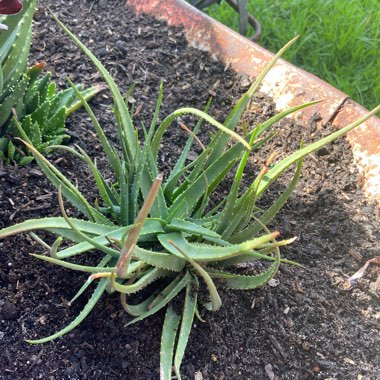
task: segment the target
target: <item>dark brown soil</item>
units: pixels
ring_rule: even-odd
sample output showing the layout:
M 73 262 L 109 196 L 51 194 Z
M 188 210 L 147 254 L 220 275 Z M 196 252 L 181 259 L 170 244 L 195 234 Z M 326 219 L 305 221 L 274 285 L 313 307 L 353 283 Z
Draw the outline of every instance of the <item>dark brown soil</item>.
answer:
M 378 210 L 362 195 L 348 144 L 342 139 L 306 159 L 302 178 L 293 196 L 271 227 L 279 229 L 284 236 L 298 236 L 298 241 L 282 251 L 285 256 L 302 264 L 303 268 L 283 266 L 277 276 L 278 285 L 248 292 L 222 291 L 223 307 L 216 313 L 204 313 L 205 323 L 195 322 L 182 369 L 185 379 L 273 379 L 380 379 L 379 298 L 379 269 L 374 267 L 349 291 L 343 289 L 343 282 L 369 259 L 380 255 Z M 85 296 L 69 307 L 68 302 L 82 284 L 86 276 L 39 262 L 27 254 L 41 249 L 26 235 L 0 241 L 0 379 L 159 379 L 159 350 L 163 313 L 124 329 L 129 317 L 123 312 L 117 296 L 103 297 L 88 318 L 75 330 L 53 343 L 30 347 L 23 339 L 47 336 L 73 320 L 86 302 Z M 160 79 L 164 79 L 165 97 L 161 117 L 184 105 L 203 108 L 210 96 L 214 96 L 211 113 L 221 121 L 243 90 L 241 78 L 205 54 L 187 46 L 180 29 L 167 28 L 163 23 L 146 17 L 135 17 L 124 5 L 124 1 L 80 1 L 41 0 L 36 19 L 31 61 L 46 61 L 60 85 L 64 87 L 67 74 L 77 82 L 92 83 L 100 80 L 93 68 L 50 19 L 46 11 L 47 5 L 75 31 L 116 77 L 124 93 L 132 83 L 138 83 L 134 95 L 137 125 L 151 121 Z M 0 228 L 31 218 L 59 214 L 55 192 L 36 165 L 25 168 L 6 168 L 0 175 Z M 278 128 L 278 135 L 255 161 L 264 160 L 273 149 L 279 152 L 279 157 L 296 148 L 301 138 L 307 142 L 329 132 L 329 128 L 320 130 L 312 121 L 308 127 L 282 123 Z M 79 112 L 70 119 L 71 144 L 79 144 L 107 170 L 107 164 L 86 115 Z M 92 199 L 96 196 L 87 169 L 65 153 L 55 153 L 51 158 Z M 162 166 L 170 166 L 174 156 L 180 151 L 184 135 L 174 125 L 161 154 Z M 109 95 L 105 93 L 94 100 L 94 107 L 110 136 L 116 136 L 109 104 Z M 253 123 L 272 114 L 273 108 L 269 100 L 259 95 L 254 101 L 247 119 Z M 289 172 L 261 202 L 268 202 L 290 180 Z

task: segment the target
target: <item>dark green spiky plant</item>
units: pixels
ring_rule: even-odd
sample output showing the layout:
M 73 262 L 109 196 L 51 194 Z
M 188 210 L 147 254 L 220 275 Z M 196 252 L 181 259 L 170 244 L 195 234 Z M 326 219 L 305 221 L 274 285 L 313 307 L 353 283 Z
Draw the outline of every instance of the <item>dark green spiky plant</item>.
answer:
M 31 143 L 40 152 L 47 153 L 49 145 L 60 144 L 67 138 L 65 126 L 65 119 L 81 105 L 73 89 L 57 92 L 55 85 L 51 80 L 51 74 L 47 73 L 39 79 L 41 73 L 45 65 L 44 63 L 35 64 L 32 68 L 26 69 L 30 46 L 32 31 L 32 20 L 37 0 L 24 0 L 23 10 L 16 15 L 8 15 L 1 22 L 8 28 L 0 31 L 0 160 L 7 164 L 15 162 L 22 166 L 34 159 L 22 144 L 15 144 L 14 137 L 21 137 Z M 81 93 L 88 100 L 103 88 L 100 86 L 94 86 Z M 12 121 L 12 113 L 17 116 Z
M 214 312 L 223 305 L 214 280 L 221 279 L 228 288 L 246 290 L 261 287 L 273 278 L 281 263 L 292 263 L 281 258 L 279 247 L 294 240 L 277 240 L 278 232 L 269 232 L 266 226 L 289 198 L 300 176 L 303 157 L 348 132 L 379 111 L 380 106 L 358 121 L 293 153 L 271 167 L 270 159 L 248 188 L 242 189 L 240 185 L 248 158 L 272 137 L 271 127 L 285 116 L 316 103 L 310 103 L 291 108 L 246 131 L 243 137 L 234 132 L 250 100 L 264 77 L 281 55 L 295 40 L 290 41 L 273 59 L 233 109 L 222 125 L 204 112 L 193 108 L 181 108 L 166 117 L 161 123 L 157 124 L 162 98 L 162 86 L 150 127 L 144 130 L 144 142 L 139 142 L 131 114 L 117 86 L 102 64 L 67 28 L 58 21 L 62 28 L 93 62 L 103 76 L 113 96 L 117 127 L 121 149 L 120 154 L 106 137 L 95 115 L 79 91 L 72 87 L 89 114 L 114 174 L 115 181 L 111 183 L 106 181 L 91 158 L 80 148 L 62 147 L 90 166 L 102 203 L 90 204 L 76 187 L 51 163 L 29 144 L 25 143 L 48 178 L 57 187 L 62 216 L 27 221 L 1 230 L 0 238 L 24 232 L 29 233 L 49 251 L 47 255 L 32 255 L 42 260 L 75 270 L 89 273 L 90 277 L 77 292 L 72 302 L 96 281 L 96 286 L 88 302 L 77 318 L 62 330 L 46 338 L 27 341 L 31 343 L 44 343 L 60 337 L 80 324 L 105 292 L 120 292 L 122 306 L 133 318 L 128 325 L 146 318 L 167 306 L 162 336 L 160 373 L 162 379 L 171 379 L 173 363 L 177 378 L 181 378 L 180 367 L 195 315 L 199 316 L 198 294 L 200 281 L 204 282 L 209 292 L 209 300 L 202 305 Z M 160 143 L 164 133 L 173 121 L 182 114 L 190 114 L 200 118 L 173 169 L 164 177 L 158 172 L 157 159 Z M 283 193 L 264 210 L 257 207 L 256 202 L 276 179 L 293 164 L 295 168 L 294 177 Z M 196 136 L 202 125 L 203 120 L 218 128 L 210 143 L 194 161 L 188 163 L 187 158 Z M 228 196 L 214 208 L 209 207 L 219 183 L 232 171 L 234 178 Z M 267 262 L 266 268 L 256 275 L 239 275 L 234 265 L 257 260 Z M 96 250 L 105 255 L 96 266 L 84 266 L 70 262 L 70 258 Z M 155 290 L 139 304 L 131 304 L 130 295 L 143 289 L 152 282 L 156 283 Z M 83 219 L 70 218 L 65 211 L 63 197 L 83 214 Z M 34 233 L 40 229 L 57 235 L 55 242 L 50 246 Z M 178 315 L 178 306 L 172 307 L 172 302 L 178 297 L 183 297 L 183 311 Z M 72 243 L 69 247 L 59 249 L 63 239 Z

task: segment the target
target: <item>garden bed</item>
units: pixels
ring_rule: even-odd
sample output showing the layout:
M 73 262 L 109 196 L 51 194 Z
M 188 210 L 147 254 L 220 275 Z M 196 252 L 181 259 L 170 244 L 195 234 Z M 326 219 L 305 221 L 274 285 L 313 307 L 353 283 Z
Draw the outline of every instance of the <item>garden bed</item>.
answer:
M 221 290 L 223 306 L 217 313 L 204 312 L 205 324 L 196 320 L 182 368 L 184 378 L 225 379 L 269 379 L 268 364 L 279 379 L 375 379 L 380 370 L 379 341 L 379 279 L 375 266 L 352 290 L 344 290 L 343 282 L 370 258 L 379 255 L 379 212 L 361 193 L 360 182 L 348 144 L 342 139 L 306 159 L 301 180 L 293 196 L 271 226 L 281 231 L 283 237 L 298 236 L 298 241 L 282 250 L 284 256 L 303 264 L 303 268 L 282 266 L 277 276 L 278 285 L 247 292 Z M 122 309 L 117 296 L 103 297 L 88 318 L 75 330 L 51 344 L 29 346 L 23 339 L 47 336 L 63 327 L 79 313 L 86 301 L 85 295 L 69 307 L 68 302 L 78 289 L 86 276 L 37 261 L 27 254 L 42 250 L 26 235 L 0 241 L 0 348 L 2 352 L 0 378 L 18 379 L 91 379 L 95 378 L 155 379 L 159 377 L 159 354 L 163 312 L 128 328 L 124 327 L 129 318 Z M 131 11 L 124 8 L 124 1 L 83 1 L 79 3 L 41 0 L 37 13 L 31 57 L 32 62 L 46 61 L 60 85 L 65 85 L 65 76 L 70 75 L 75 82 L 92 83 L 100 80 L 92 66 L 63 34 L 45 11 L 48 5 L 68 25 L 109 69 L 125 92 L 134 83 L 138 83 L 130 101 L 134 103 L 136 126 L 151 121 L 160 81 L 164 80 L 164 102 L 160 118 L 182 106 L 204 107 L 210 96 L 214 97 L 210 113 L 221 121 L 246 88 L 249 78 L 239 76 L 202 52 L 188 46 L 180 28 L 169 28 L 162 22 L 143 16 L 135 17 Z M 23 168 L 5 168 L 0 174 L 0 228 L 29 218 L 59 214 L 56 191 L 44 177 L 36 164 Z M 301 138 L 307 143 L 329 132 L 330 127 L 318 128 L 315 115 L 307 126 L 282 123 L 277 127 L 278 136 L 249 164 L 255 174 L 270 153 L 275 150 L 280 157 L 297 148 Z M 107 164 L 86 113 L 80 111 L 69 120 L 71 144 L 80 144 L 107 172 Z M 51 158 L 93 200 L 96 196 L 88 171 L 68 154 L 57 151 Z M 173 125 L 160 154 L 163 171 L 181 150 L 187 134 Z M 273 114 L 274 106 L 263 94 L 258 93 L 245 117 L 251 126 Z M 108 93 L 102 93 L 92 104 L 111 138 L 116 136 Z M 292 173 L 287 173 L 262 202 L 267 202 L 288 183 Z M 226 182 L 219 192 L 222 198 L 229 188 Z M 207 143 L 208 130 L 200 136 Z M 185 118 L 191 128 L 192 118 Z

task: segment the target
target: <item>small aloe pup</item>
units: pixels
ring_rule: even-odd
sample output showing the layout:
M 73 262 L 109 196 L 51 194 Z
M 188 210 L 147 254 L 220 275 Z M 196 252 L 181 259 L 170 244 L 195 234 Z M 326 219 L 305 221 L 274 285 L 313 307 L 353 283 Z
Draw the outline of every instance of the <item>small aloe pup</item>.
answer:
M 25 0 L 23 4 L 16 0 L 0 0 L 0 14 L 8 14 L 2 21 L 3 26 L 0 31 L 0 163 L 24 165 L 33 160 L 33 156 L 28 152 L 22 144 L 15 144 L 15 137 L 20 137 L 32 143 L 37 150 L 46 154 L 50 145 L 62 143 L 67 137 L 65 126 L 65 119 L 81 105 L 73 89 L 58 92 L 54 82 L 52 82 L 50 73 L 46 73 L 43 77 L 39 78 L 46 63 L 38 63 L 27 69 L 27 65 L 32 33 L 32 19 L 38 0 Z M 88 100 L 101 90 L 103 86 L 94 86 L 81 93 Z M 12 120 L 12 113 L 18 117 Z
M 243 136 L 238 135 L 235 130 L 254 93 L 267 73 L 283 53 L 296 39 L 292 40 L 275 56 L 232 110 L 222 125 L 206 113 L 195 108 L 182 108 L 175 111 L 158 124 L 158 117 L 163 96 L 162 86 L 149 128 L 143 127 L 144 141 L 139 141 L 132 117 L 124 99 L 110 74 L 91 52 L 63 25 L 57 20 L 63 29 L 93 62 L 102 75 L 112 94 L 120 147 L 119 152 L 107 138 L 96 117 L 81 93 L 72 85 L 73 89 L 89 114 L 115 178 L 114 182 L 106 181 L 96 164 L 83 149 L 59 146 L 87 164 L 92 173 L 100 198 L 92 205 L 71 181 L 28 142 L 24 142 L 46 175 L 57 189 L 62 216 L 31 220 L 0 230 L 0 239 L 20 233 L 28 233 L 47 250 L 47 255 L 33 254 L 37 259 L 89 274 L 88 279 L 78 291 L 72 302 L 94 284 L 94 290 L 83 310 L 70 324 L 55 334 L 28 343 L 44 343 L 62 336 L 80 324 L 105 292 L 119 292 L 124 310 L 133 317 L 127 326 L 142 320 L 166 307 L 166 314 L 162 332 L 160 373 L 163 380 L 171 379 L 173 367 L 177 377 L 181 378 L 180 367 L 189 337 L 194 317 L 200 318 L 199 306 L 215 312 L 223 305 L 216 285 L 222 280 L 225 287 L 241 290 L 255 289 L 268 283 L 276 273 L 281 263 L 296 264 L 280 257 L 280 247 L 295 240 L 277 240 L 279 232 L 269 232 L 266 226 L 286 202 L 296 185 L 300 175 L 303 157 L 327 144 L 351 130 L 379 111 L 380 106 L 354 123 L 298 150 L 274 165 L 270 165 L 274 157 L 269 157 L 267 163 L 247 188 L 242 188 L 241 181 L 249 157 L 260 149 L 275 134 L 271 130 L 275 123 L 292 113 L 317 103 L 313 102 L 288 109 L 249 129 L 245 127 Z M 175 119 L 184 114 L 191 114 L 199 119 L 173 169 L 163 176 L 158 170 L 157 159 L 162 136 Z M 281 195 L 265 209 L 257 207 L 257 201 L 274 181 L 291 166 L 295 166 L 294 177 Z M 197 158 L 189 163 L 188 155 L 204 120 L 218 129 L 210 143 Z M 89 254 L 95 250 L 103 253 L 103 257 L 96 266 L 86 266 L 73 263 L 70 259 L 78 255 Z M 229 195 L 215 206 L 215 189 L 230 172 L 233 178 Z M 262 260 L 261 271 L 250 275 L 239 274 L 235 264 L 254 263 Z M 130 297 L 154 282 L 155 286 L 147 297 L 135 305 Z M 83 218 L 70 218 L 65 211 L 64 198 L 82 214 Z M 35 231 L 46 231 L 56 235 L 56 241 L 50 246 L 37 235 Z M 205 284 L 210 298 L 202 302 L 197 298 L 201 282 Z M 171 303 L 179 297 L 183 299 L 174 309 Z M 71 243 L 61 249 L 62 241 Z

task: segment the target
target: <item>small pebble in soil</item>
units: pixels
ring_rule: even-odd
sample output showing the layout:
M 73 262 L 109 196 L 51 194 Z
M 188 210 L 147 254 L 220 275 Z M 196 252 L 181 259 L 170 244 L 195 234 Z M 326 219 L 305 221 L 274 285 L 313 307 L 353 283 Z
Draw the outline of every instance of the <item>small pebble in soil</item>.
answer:
M 321 157 L 324 156 L 328 155 L 330 153 L 328 147 L 323 147 L 321 148 L 316 152 L 317 156 Z
M 265 367 L 266 374 L 267 374 L 270 380 L 274 380 L 275 379 L 275 375 L 273 371 L 273 368 L 271 364 L 267 364 Z
M 271 279 L 268 283 L 269 286 L 273 287 L 277 287 L 279 285 L 280 281 L 277 279 Z

